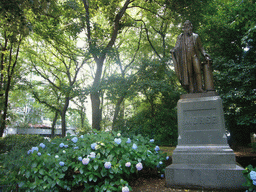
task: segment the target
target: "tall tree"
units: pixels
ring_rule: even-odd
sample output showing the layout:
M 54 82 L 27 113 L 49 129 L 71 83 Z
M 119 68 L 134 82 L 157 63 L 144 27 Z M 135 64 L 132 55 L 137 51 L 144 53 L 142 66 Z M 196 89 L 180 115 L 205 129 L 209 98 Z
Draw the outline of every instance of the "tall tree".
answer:
M 15 83 L 14 80 L 19 74 L 19 70 L 17 69 L 19 66 L 19 60 L 18 62 L 20 47 L 21 49 L 22 42 L 29 34 L 29 32 L 32 28 L 30 21 L 32 15 L 46 15 L 51 12 L 51 8 L 54 4 L 54 1 L 44 0 L 39 2 L 38 0 L 33 1 L 23 0 L 4 0 L 0 2 L 0 7 L 1 11 L 0 16 L 0 47 L 1 51 L 0 56 L 0 98 L 1 102 L 0 111 L 0 136 L 2 136 L 4 129 L 6 125 L 6 120 L 8 105 L 8 101 L 9 93 L 13 84 Z
M 255 111 L 256 107 L 255 102 L 255 74 L 256 63 L 254 58 L 255 52 L 255 43 L 253 39 L 255 38 L 255 25 L 256 23 L 254 10 L 256 9 L 255 1 L 250 0 L 246 1 L 237 0 L 233 1 L 230 0 L 226 1 L 217 0 L 211 2 L 207 8 L 208 9 L 208 13 L 204 15 L 204 18 L 198 30 L 206 41 L 206 47 L 210 50 L 214 63 L 213 67 L 215 72 L 215 80 L 216 88 L 223 100 L 224 109 L 227 128 L 231 133 L 231 143 L 234 147 L 238 145 L 247 145 L 250 141 L 250 133 L 255 131 Z
M 101 113 L 100 104 L 100 85 L 102 73 L 104 62 L 108 53 L 110 52 L 117 39 L 118 33 L 122 28 L 121 22 L 125 22 L 125 17 L 124 16 L 128 7 L 134 0 L 127 0 L 123 1 L 119 0 L 103 1 L 105 0 L 95 1 L 83 0 L 84 7 L 86 16 L 86 28 L 85 30 L 90 53 L 93 57 L 97 67 L 93 83 L 91 92 L 92 114 L 92 128 L 100 130 Z M 94 20 L 98 14 L 102 18 L 100 23 Z M 102 41 L 99 41 L 101 35 Z
M 130 66 L 129 59 L 132 58 L 131 63 L 136 63 L 140 66 L 141 62 L 136 58 L 134 58 L 132 54 L 139 58 L 149 58 L 153 59 L 158 58 L 162 64 L 161 69 L 163 72 L 166 68 L 169 57 L 169 51 L 174 44 L 173 37 L 178 33 L 177 26 L 180 22 L 175 21 L 174 16 L 179 14 L 177 13 L 173 13 L 174 11 L 170 9 L 170 5 L 168 2 L 159 0 L 151 1 L 141 1 L 137 0 L 130 3 L 128 6 L 123 18 L 120 22 L 121 31 L 119 31 L 120 37 L 115 45 L 114 44 L 108 53 L 108 56 L 112 56 L 112 60 L 104 60 L 106 66 L 108 61 L 113 65 L 117 64 L 120 68 L 110 77 L 106 77 L 111 85 L 108 86 L 108 99 L 112 98 L 115 105 L 113 115 L 113 122 L 112 126 L 113 128 L 117 117 L 120 110 L 120 106 L 128 92 L 130 86 L 133 84 L 134 78 L 126 79 L 125 74 L 130 69 L 125 66 Z M 137 48 L 141 38 L 131 37 L 128 35 L 133 33 L 128 31 L 135 31 L 134 36 L 141 36 L 140 32 L 143 28 L 143 45 L 139 46 L 139 53 L 134 52 Z M 97 43 L 96 39 L 91 39 L 92 44 L 91 47 L 94 48 L 95 53 L 98 54 L 104 49 L 104 45 L 100 47 Z M 103 38 L 105 41 L 107 34 L 105 34 L 104 24 L 98 23 L 94 30 L 98 29 L 97 34 L 104 34 Z M 94 121 L 99 124 L 101 119 L 101 108 L 98 109 L 99 119 Z M 97 93 L 99 96 L 101 91 L 99 82 L 98 89 L 96 89 L 93 83 L 93 91 L 98 90 Z M 94 79 L 94 83 L 96 83 L 97 71 L 101 65 L 97 65 L 96 73 Z M 202 1 L 194 1 L 197 2 L 199 7 L 206 6 L 199 3 Z M 100 99 L 98 99 L 98 107 L 100 104 Z M 170 28 L 171 24 L 175 27 Z M 119 42 L 121 42 L 126 45 L 124 46 Z M 102 50 L 96 50 L 96 48 L 100 49 Z M 123 48 L 126 46 L 126 49 Z
M 28 48 L 28 57 L 34 73 L 42 78 L 40 81 L 41 87 L 37 91 L 33 87 L 33 92 L 37 99 L 43 103 L 47 106 L 59 112 L 62 120 L 62 136 L 64 137 L 66 134 L 66 114 L 71 99 L 82 93 L 81 92 L 80 87 L 80 81 L 78 76 L 81 69 L 86 62 L 85 60 L 79 61 L 78 57 L 81 56 L 78 50 L 74 46 L 74 40 L 68 36 L 61 36 L 66 39 L 65 48 L 68 52 L 67 51 L 63 52 L 62 45 L 51 44 L 44 41 L 34 43 L 34 47 L 30 41 L 30 48 Z M 54 93 L 55 91 L 57 96 L 59 97 L 53 96 L 56 103 L 52 103 L 51 96 L 51 92 Z M 42 95 L 42 88 L 47 90 L 48 94 L 44 93 Z M 56 99 L 60 101 L 58 103 Z

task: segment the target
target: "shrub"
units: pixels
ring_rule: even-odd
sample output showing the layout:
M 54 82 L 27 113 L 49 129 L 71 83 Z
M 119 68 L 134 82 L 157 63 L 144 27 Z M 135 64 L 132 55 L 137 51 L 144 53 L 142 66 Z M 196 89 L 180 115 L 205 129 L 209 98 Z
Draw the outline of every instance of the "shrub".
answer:
M 161 108 L 161 111 L 159 108 L 159 110 L 154 117 L 150 117 L 149 109 L 144 110 L 132 117 L 126 122 L 126 127 L 123 129 L 119 128 L 123 133 L 127 135 L 134 134 L 140 134 L 146 137 L 153 137 L 155 138 L 155 142 L 159 145 L 172 146 L 176 146 L 177 144 L 178 132 L 176 114 L 177 114 L 175 110 L 171 109 Z
M 83 135 L 79 137 L 69 136 L 62 138 L 54 139 L 51 141 L 46 141 L 38 146 L 33 147 L 28 151 L 26 155 L 30 160 L 22 166 L 18 175 L 19 181 L 19 187 L 28 191 L 69 191 L 79 189 L 84 189 L 84 191 L 123 191 L 127 191 L 127 188 L 131 189 L 128 183 L 129 179 L 139 175 L 140 170 L 157 170 L 157 174 L 162 175 L 164 171 L 164 164 L 163 162 L 166 158 L 166 154 L 159 151 L 159 147 L 154 144 L 154 140 L 145 138 L 140 135 L 129 138 L 122 137 L 120 134 L 115 133 L 97 132 L 98 133 Z
M 42 136 L 36 135 L 7 135 L 6 137 L 0 138 L 0 153 L 4 153 L 8 151 L 17 150 L 28 149 L 32 146 L 38 145 L 40 143 L 44 141 L 44 139 Z
M 242 185 L 248 188 L 248 190 L 246 191 L 255 192 L 256 192 L 256 168 L 252 168 L 254 167 L 251 165 L 248 166 L 248 168 L 247 166 L 243 172 L 244 175 L 246 179 L 246 183 L 245 183 Z
M 0 181 L 1 185 L 6 185 L 9 187 L 9 191 L 11 191 L 11 189 L 15 189 L 16 185 L 18 181 L 17 174 L 22 166 L 26 164 L 29 160 L 28 161 L 28 157 L 26 154 L 28 149 L 39 144 L 40 142 L 44 142 L 44 138 L 40 136 L 36 135 L 9 135 L 3 138 L 0 138 L 0 151 L 1 149 L 0 158 L 0 176 L 1 174 Z
M 252 149 L 255 153 L 256 151 L 256 142 L 252 142 L 254 143 L 251 143 Z

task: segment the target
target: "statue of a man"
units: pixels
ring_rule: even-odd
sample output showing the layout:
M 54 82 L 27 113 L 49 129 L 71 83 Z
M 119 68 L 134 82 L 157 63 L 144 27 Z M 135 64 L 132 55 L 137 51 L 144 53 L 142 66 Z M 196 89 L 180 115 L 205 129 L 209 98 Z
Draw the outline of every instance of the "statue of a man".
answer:
M 193 93 L 197 92 L 200 93 L 205 92 L 203 89 L 203 84 L 201 70 L 200 54 L 208 61 L 210 61 L 210 57 L 205 51 L 203 47 L 200 39 L 198 35 L 192 32 L 192 23 L 188 20 L 184 22 L 183 29 L 184 33 L 180 34 L 177 39 L 176 45 L 171 51 L 176 73 L 182 85 L 189 93 Z

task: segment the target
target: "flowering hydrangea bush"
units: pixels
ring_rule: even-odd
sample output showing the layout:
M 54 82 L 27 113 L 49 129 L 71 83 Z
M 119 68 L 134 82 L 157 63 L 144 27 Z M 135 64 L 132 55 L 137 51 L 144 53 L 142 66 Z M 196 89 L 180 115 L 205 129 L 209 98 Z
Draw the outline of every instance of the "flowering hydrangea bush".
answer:
M 139 135 L 128 138 L 122 137 L 120 133 L 95 132 L 97 133 L 89 134 L 78 137 L 68 136 L 64 138 L 58 138 L 51 141 L 46 141 L 38 146 L 40 147 L 35 146 L 26 154 L 30 160 L 26 165 L 22 166 L 18 174 L 19 180 L 19 186 L 22 190 L 25 189 L 29 191 L 61 191 L 65 190 L 69 191 L 79 189 L 84 189 L 84 191 L 126 191 L 131 191 L 128 181 L 135 175 L 139 175 L 142 170 L 158 170 L 159 176 L 163 177 L 164 169 L 164 162 L 166 159 L 166 155 L 160 151 L 159 147 L 155 145 L 153 140 Z
M 242 185 L 248 188 L 248 190 L 246 191 L 252 192 L 256 192 L 256 168 L 252 168 L 254 167 L 251 165 L 248 166 L 248 168 L 247 166 L 243 172 L 244 175 L 246 179 L 246 183 L 245 183 Z
M 129 192 L 129 188 L 126 186 L 125 185 L 122 189 L 122 192 Z
M 44 143 L 40 143 L 39 146 L 43 148 L 45 148 L 45 144 Z
M 136 168 L 138 171 L 142 170 L 143 166 L 142 163 L 138 163 L 137 165 L 136 163 Z
M 130 164 L 132 163 L 129 162 L 125 163 L 126 168 L 127 167 L 130 167 L 132 165 Z
M 119 138 L 115 138 L 114 140 L 116 144 L 119 144 L 117 145 L 121 144 L 121 139 Z
M 110 169 L 111 167 L 111 162 L 105 162 L 104 166 L 106 169 Z

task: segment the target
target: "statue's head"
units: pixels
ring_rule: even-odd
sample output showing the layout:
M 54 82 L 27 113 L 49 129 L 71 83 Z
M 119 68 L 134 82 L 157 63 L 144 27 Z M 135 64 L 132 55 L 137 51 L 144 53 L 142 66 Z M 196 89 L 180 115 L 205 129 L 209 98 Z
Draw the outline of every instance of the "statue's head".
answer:
M 188 20 L 187 19 L 184 23 L 183 28 L 184 33 L 189 34 L 187 35 L 191 35 L 192 34 L 192 30 L 193 26 L 191 22 Z

